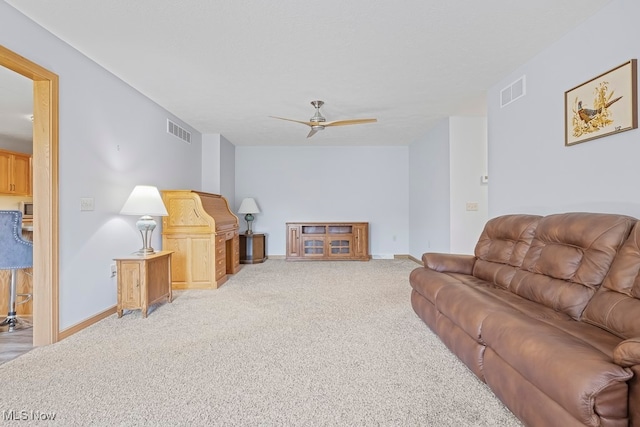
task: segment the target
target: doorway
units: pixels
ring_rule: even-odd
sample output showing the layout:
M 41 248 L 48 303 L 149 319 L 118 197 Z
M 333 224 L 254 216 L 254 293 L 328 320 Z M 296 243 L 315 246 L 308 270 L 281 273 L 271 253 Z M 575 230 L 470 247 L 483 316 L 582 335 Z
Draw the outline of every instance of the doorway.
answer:
M 59 274 L 58 175 L 58 76 L 12 51 L 0 45 L 0 65 L 33 80 L 33 192 L 34 210 L 33 297 L 33 346 L 39 346 L 51 344 L 59 340 Z

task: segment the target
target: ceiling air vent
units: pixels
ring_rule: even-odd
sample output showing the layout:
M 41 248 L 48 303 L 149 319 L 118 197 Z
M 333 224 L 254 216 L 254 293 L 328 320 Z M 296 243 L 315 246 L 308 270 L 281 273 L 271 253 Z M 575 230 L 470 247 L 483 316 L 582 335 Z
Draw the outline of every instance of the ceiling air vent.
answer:
M 191 143 L 191 133 L 180 126 L 173 122 L 169 119 L 167 119 L 167 132 L 171 134 L 188 143 Z
M 517 80 L 508 86 L 503 89 L 500 94 L 501 98 L 501 107 L 505 107 L 505 106 L 522 97 L 526 94 L 526 79 L 524 75 Z

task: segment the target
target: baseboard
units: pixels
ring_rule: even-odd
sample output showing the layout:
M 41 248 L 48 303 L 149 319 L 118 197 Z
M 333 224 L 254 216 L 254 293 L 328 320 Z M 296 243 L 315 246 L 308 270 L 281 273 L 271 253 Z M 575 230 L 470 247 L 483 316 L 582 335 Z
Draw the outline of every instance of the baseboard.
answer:
M 113 306 L 89 318 L 66 329 L 59 332 L 58 336 L 59 340 L 64 339 L 106 318 L 116 313 L 116 306 Z
M 396 259 L 408 259 L 417 263 L 418 264 L 423 265 L 422 261 L 416 258 L 411 255 L 405 254 L 398 254 L 393 256 Z
M 394 253 L 393 258 L 377 258 L 380 259 L 408 259 L 417 263 L 418 264 L 422 265 L 422 261 L 410 255 L 406 254 L 395 254 Z M 287 258 L 283 255 L 269 255 L 268 258 L 271 259 L 285 259 Z M 370 259 L 377 259 L 373 257 L 375 256 L 370 256 Z

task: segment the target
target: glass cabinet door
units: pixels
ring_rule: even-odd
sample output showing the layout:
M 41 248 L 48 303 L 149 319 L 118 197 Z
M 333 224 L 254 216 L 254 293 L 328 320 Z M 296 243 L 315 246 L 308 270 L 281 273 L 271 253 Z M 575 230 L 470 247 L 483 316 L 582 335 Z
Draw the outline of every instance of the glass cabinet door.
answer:
M 337 257 L 352 256 L 352 236 L 338 236 L 334 237 L 332 236 L 328 241 L 328 255 L 331 257 Z
M 302 248 L 303 256 L 307 257 L 313 257 L 315 256 L 320 257 L 324 256 L 324 246 L 325 242 L 323 238 L 314 237 L 308 236 L 303 236 L 302 241 Z

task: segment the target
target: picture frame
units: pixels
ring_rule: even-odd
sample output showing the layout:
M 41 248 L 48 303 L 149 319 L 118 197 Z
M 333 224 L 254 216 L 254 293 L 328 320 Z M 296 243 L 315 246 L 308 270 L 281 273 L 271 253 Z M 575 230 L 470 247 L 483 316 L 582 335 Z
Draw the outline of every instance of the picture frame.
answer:
M 569 146 L 621 132 L 638 128 L 637 107 L 637 59 L 632 59 L 600 75 L 565 92 L 565 146 Z

